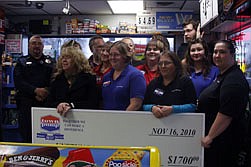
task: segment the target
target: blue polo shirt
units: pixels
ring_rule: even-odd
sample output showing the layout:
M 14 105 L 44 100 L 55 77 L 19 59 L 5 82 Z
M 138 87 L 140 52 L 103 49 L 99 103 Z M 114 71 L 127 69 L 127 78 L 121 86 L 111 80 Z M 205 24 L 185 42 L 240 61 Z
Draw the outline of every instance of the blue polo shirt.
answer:
M 108 73 L 104 76 L 103 80 L 102 91 L 103 101 L 103 105 L 104 109 L 109 110 L 126 110 L 130 103 L 130 99 L 133 98 L 139 98 L 144 99 L 144 97 L 146 89 L 146 83 L 145 79 L 143 75 L 139 70 L 134 67 L 130 65 L 128 65 L 122 72 L 119 77 L 115 80 L 113 80 L 113 77 L 114 69 L 113 69 Z
M 219 73 L 219 69 L 215 66 L 211 66 L 211 68 L 209 73 L 205 78 L 202 73 L 203 72 L 197 72 L 199 73 L 192 72 L 190 77 L 194 85 L 196 92 L 197 98 L 199 97 L 200 93 L 212 83 L 215 79 Z

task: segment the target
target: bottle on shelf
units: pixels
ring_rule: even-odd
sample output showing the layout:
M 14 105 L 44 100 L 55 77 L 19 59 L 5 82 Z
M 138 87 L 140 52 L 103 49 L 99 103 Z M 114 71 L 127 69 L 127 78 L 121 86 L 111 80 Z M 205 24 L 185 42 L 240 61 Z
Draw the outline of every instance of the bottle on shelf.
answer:
M 5 50 L 2 54 L 2 66 L 6 66 L 7 65 L 12 66 L 13 60 L 12 56 L 7 54 L 6 54 Z

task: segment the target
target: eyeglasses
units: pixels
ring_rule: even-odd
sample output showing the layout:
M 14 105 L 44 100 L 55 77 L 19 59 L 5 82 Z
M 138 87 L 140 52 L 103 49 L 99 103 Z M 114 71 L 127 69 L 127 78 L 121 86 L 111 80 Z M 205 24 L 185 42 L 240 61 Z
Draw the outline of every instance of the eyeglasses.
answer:
M 117 57 L 121 56 L 121 54 L 115 53 L 110 53 L 109 57 Z
M 64 54 L 66 55 L 62 55 L 61 58 L 64 59 L 71 59 L 73 57 L 69 55 Z
M 173 63 L 174 62 L 166 61 L 160 61 L 158 64 L 159 67 L 165 67 Z

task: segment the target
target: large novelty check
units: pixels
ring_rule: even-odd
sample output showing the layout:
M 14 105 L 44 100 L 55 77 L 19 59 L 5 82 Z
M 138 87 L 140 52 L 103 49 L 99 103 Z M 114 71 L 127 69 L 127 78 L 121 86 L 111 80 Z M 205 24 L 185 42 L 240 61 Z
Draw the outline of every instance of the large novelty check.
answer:
M 201 147 L 201 139 L 204 135 L 204 114 L 195 113 L 173 114 L 167 117 L 159 119 L 155 118 L 152 113 L 139 111 L 126 111 L 84 110 L 78 110 L 76 109 L 68 113 L 66 117 L 62 117 L 57 113 L 55 108 L 32 108 L 32 125 L 33 130 L 32 139 L 33 143 L 74 144 L 88 145 L 125 146 L 133 146 L 137 147 L 142 146 L 156 146 L 160 149 L 161 161 L 161 165 L 165 167 L 171 167 L 175 166 L 184 167 L 203 167 L 203 147 Z

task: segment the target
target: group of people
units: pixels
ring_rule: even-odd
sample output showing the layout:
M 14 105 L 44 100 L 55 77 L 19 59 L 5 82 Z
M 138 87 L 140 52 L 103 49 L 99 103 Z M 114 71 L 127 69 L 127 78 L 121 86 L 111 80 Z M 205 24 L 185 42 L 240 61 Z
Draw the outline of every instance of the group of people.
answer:
M 72 40 L 64 44 L 61 48 L 61 54 L 56 62 L 48 56 L 43 55 L 43 42 L 41 37 L 36 35 L 31 37 L 29 41 L 29 55 L 20 58 L 17 62 L 14 72 L 14 79 L 17 92 L 17 104 L 19 111 L 19 124 L 24 142 L 31 142 L 31 107 L 50 107 L 57 108 L 57 112 L 64 117 L 72 109 L 97 109 L 134 111 L 139 110 L 152 112 L 156 118 L 162 118 L 174 113 L 194 112 L 205 113 L 206 122 L 205 127 L 205 135 L 201 142 L 205 150 L 205 167 L 235 167 L 236 158 L 241 144 L 241 140 L 244 136 L 243 124 L 245 111 L 248 100 L 249 86 L 243 74 L 236 64 L 235 59 L 235 46 L 229 40 L 220 40 L 215 43 L 212 58 L 214 63 L 210 62 L 207 44 L 201 37 L 199 30 L 199 25 L 192 22 L 184 23 L 184 36 L 187 40 L 185 55 L 181 58 L 176 53 L 169 50 L 169 42 L 161 35 L 154 35 L 146 45 L 144 62 L 138 62 L 134 60 L 135 54 L 135 46 L 131 38 L 127 38 L 114 42 L 105 42 L 101 35 L 94 36 L 90 39 L 89 46 L 93 54 L 89 59 L 86 58 L 79 43 Z

